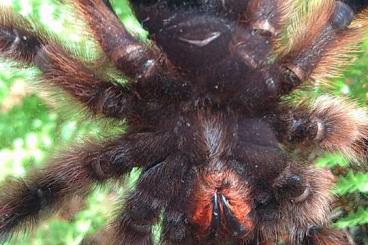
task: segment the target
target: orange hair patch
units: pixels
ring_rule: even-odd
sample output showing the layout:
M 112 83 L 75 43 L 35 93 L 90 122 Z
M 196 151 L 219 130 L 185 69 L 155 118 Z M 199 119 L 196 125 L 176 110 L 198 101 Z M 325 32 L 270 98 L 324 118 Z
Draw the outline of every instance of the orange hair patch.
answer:
M 251 211 L 252 207 L 252 197 L 251 199 L 249 188 L 245 182 L 240 180 L 237 175 L 230 171 L 227 170 L 208 173 L 203 173 L 197 180 L 194 191 L 194 196 L 191 211 L 191 222 L 197 227 L 199 236 L 201 238 L 205 237 L 213 228 L 213 214 L 215 210 L 213 201 L 217 200 L 219 205 L 220 217 L 221 223 L 218 228 L 219 235 L 223 236 L 234 235 L 238 235 L 245 236 L 253 228 L 253 224 L 248 215 Z M 235 218 L 237 223 L 246 231 L 245 234 L 238 234 L 232 230 L 232 223 L 226 218 L 229 213 Z

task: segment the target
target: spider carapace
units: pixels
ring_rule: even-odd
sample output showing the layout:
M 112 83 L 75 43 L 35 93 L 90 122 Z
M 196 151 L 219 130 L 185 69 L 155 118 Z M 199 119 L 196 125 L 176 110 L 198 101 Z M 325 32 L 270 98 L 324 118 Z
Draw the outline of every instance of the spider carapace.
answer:
M 347 99 L 326 95 L 310 99 L 293 92 L 329 82 L 331 77 L 339 75 L 339 68 L 350 61 L 349 57 L 366 30 L 368 1 L 225 0 L 131 0 L 130 4 L 137 18 L 149 34 L 149 42 L 142 41 L 127 32 L 108 0 L 66 0 L 86 23 L 92 37 L 96 42 L 102 57 L 95 62 L 83 58 L 45 31 L 39 24 L 33 23 L 5 8 L 0 8 L 0 52 L 3 57 L 25 65 L 39 67 L 41 86 L 62 91 L 94 116 L 127 121 L 129 125 L 127 132 L 102 142 L 89 141 L 50 160 L 46 166 L 29 174 L 22 179 L 7 181 L 0 189 L 0 237 L 6 239 L 16 232 L 31 226 L 43 215 L 54 211 L 74 195 L 84 196 L 93 189 L 95 183 L 101 184 L 111 179 L 119 179 L 137 166 L 142 172 L 134 190 L 125 198 L 122 210 L 110 228 L 114 234 L 110 242 L 114 244 L 152 244 L 152 226 L 161 221 L 160 244 L 263 244 L 348 245 L 351 241 L 346 233 L 329 228 L 329 217 L 333 199 L 330 191 L 335 179 L 328 170 L 315 168 L 306 156 L 310 153 L 328 151 L 342 153 L 353 162 L 365 162 L 367 149 L 368 119 L 366 111 Z M 127 81 L 124 85 L 115 81 L 117 73 Z M 114 65 L 116 72 L 109 68 Z

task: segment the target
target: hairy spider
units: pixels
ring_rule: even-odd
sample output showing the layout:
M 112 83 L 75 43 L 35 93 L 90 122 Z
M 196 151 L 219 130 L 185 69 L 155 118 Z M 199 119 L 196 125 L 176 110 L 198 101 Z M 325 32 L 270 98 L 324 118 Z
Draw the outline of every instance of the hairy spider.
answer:
M 161 244 L 276 244 L 278 240 L 286 236 L 289 244 L 339 245 L 350 243 L 345 233 L 328 228 L 329 211 L 333 199 L 329 189 L 335 180 L 328 170 L 314 168 L 304 155 L 290 154 L 292 148 L 307 151 L 340 151 L 354 161 L 365 161 L 368 124 L 367 113 L 348 100 L 325 95 L 315 99 L 303 98 L 297 103 L 283 99 L 309 81 L 323 81 L 338 74 L 338 68 L 348 61 L 353 45 L 359 41 L 367 23 L 363 21 L 368 1 L 348 0 L 344 1 L 324 0 L 309 4 L 304 14 L 299 1 L 285 0 L 131 0 L 130 4 L 151 39 L 149 44 L 143 43 L 126 31 L 107 0 L 69 0 L 84 19 L 107 59 L 124 75 L 128 85 L 122 85 L 60 44 L 40 27 L 5 9 L 0 9 L 0 49 L 2 56 L 27 65 L 34 65 L 41 70 L 42 84 L 63 90 L 95 115 L 128 121 L 129 129 L 124 135 L 99 143 L 91 142 L 64 153 L 50 161 L 45 168 L 34 171 L 23 179 L 8 182 L 0 188 L 0 235 L 4 240 L 20 229 L 32 226 L 40 216 L 54 211 L 73 195 L 84 195 L 92 189 L 94 184 L 120 178 L 136 167 L 143 169 L 135 188 L 126 199 L 120 215 L 112 225 L 114 232 L 112 244 L 152 244 L 152 228 L 162 214 Z M 294 23 L 288 32 L 284 31 L 290 22 Z

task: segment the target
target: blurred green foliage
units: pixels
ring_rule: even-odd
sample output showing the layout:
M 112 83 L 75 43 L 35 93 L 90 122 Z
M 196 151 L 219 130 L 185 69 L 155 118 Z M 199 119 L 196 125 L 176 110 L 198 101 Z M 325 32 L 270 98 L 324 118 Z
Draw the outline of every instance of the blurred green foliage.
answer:
M 23 176 L 30 168 L 41 165 L 45 158 L 57 150 L 67 147 L 68 143 L 80 141 L 83 137 L 90 136 L 98 137 L 102 135 L 101 126 L 85 122 L 76 115 L 65 114 L 68 109 L 62 110 L 56 108 L 53 100 L 33 89 L 34 77 L 38 70 L 32 68 L 22 69 L 11 67 L 9 63 L 4 61 L 0 65 L 0 181 L 9 176 Z M 105 225 L 111 216 L 111 207 L 107 201 L 112 188 L 105 188 L 94 191 L 88 198 L 85 209 L 79 212 L 69 221 L 52 217 L 44 223 L 33 233 L 16 237 L 6 244 L 51 244 L 78 244 L 86 234 L 92 233 Z M 336 222 L 336 226 L 340 228 L 356 228 L 367 227 L 368 221 L 368 173 L 361 171 L 355 171 L 348 169 L 348 164 L 341 156 L 333 155 L 327 155 L 317 161 L 317 165 L 324 167 L 330 167 L 337 175 L 341 176 L 334 192 L 344 200 L 343 217 Z M 80 34 L 84 24 L 78 22 L 70 9 L 62 6 L 55 1 L 49 0 L 1 0 L 1 4 L 8 5 L 16 11 L 28 17 L 32 17 L 40 21 L 51 31 L 59 35 L 61 39 L 79 49 L 83 52 L 90 48 L 89 40 L 85 40 Z M 361 105 L 365 105 L 367 101 L 368 83 L 367 71 L 368 67 L 368 41 L 363 44 L 358 56 L 346 71 L 343 77 L 335 81 L 335 85 L 330 93 L 337 95 L 343 95 L 351 97 L 358 101 Z M 131 31 L 143 37 L 145 33 L 132 16 L 126 0 L 122 1 L 113 1 L 114 8 L 121 19 Z

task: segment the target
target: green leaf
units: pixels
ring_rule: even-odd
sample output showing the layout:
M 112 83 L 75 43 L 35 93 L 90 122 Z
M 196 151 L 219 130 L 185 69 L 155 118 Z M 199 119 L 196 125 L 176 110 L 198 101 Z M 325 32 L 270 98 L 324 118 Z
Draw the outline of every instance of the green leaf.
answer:
M 341 219 L 335 224 L 337 228 L 343 229 L 342 228 L 352 227 L 360 225 L 368 224 L 368 209 L 363 208 L 359 208 L 358 211 L 351 213 L 346 217 Z
M 345 177 L 341 177 L 338 182 L 335 188 L 335 193 L 341 195 L 345 195 L 351 193 L 357 192 L 368 193 L 368 173 L 357 173 L 349 172 Z

